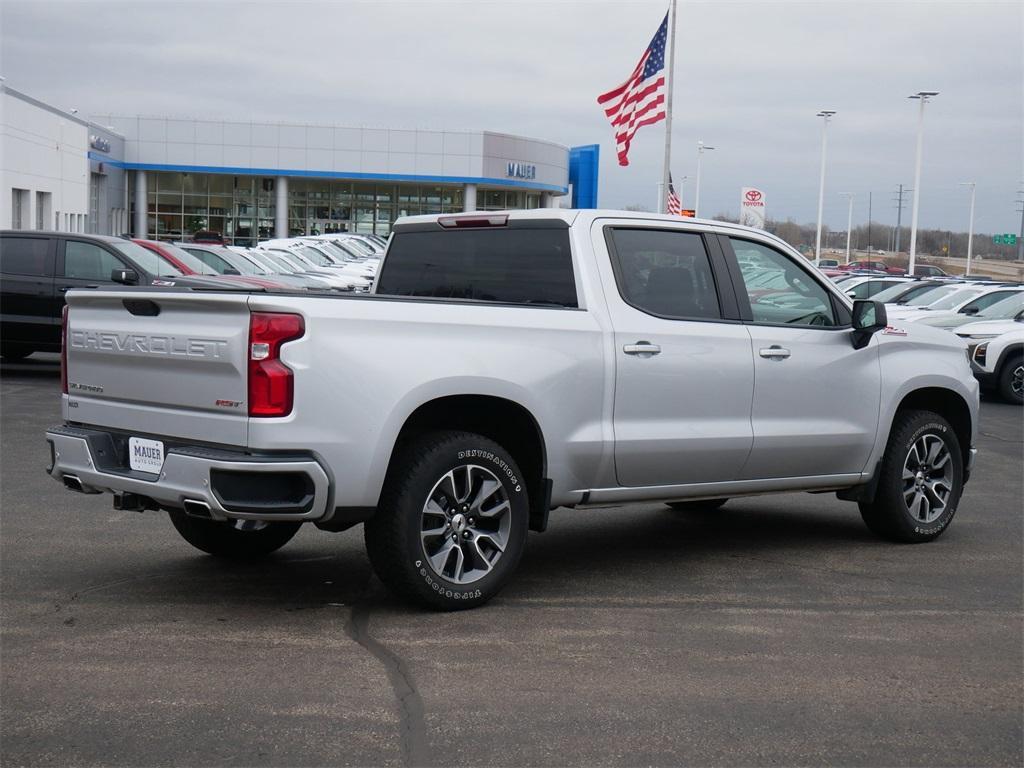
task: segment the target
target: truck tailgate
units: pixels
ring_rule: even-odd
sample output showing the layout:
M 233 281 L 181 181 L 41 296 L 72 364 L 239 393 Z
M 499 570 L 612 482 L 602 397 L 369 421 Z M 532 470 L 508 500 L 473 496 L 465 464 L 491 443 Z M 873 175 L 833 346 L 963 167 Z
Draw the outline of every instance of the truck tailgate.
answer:
M 210 443 L 245 446 L 248 440 L 247 365 L 249 314 L 247 294 L 114 290 L 70 293 L 66 343 L 68 392 L 64 415 L 68 421 L 143 434 L 158 435 Z

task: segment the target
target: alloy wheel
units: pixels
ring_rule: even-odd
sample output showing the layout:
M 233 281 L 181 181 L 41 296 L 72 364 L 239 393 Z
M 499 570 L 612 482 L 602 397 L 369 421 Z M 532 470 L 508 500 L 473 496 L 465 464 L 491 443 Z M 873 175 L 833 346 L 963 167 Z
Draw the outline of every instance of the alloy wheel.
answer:
M 943 439 L 936 434 L 925 434 L 918 438 L 909 449 L 902 472 L 904 503 L 909 514 L 916 522 L 928 524 L 939 518 L 946 510 L 953 488 L 953 464 L 951 454 Z
M 478 465 L 462 465 L 446 473 L 434 484 L 422 508 L 421 519 L 421 544 L 426 561 L 437 575 L 457 584 L 471 584 L 490 573 L 507 548 L 511 526 L 511 504 L 503 485 L 489 469 Z

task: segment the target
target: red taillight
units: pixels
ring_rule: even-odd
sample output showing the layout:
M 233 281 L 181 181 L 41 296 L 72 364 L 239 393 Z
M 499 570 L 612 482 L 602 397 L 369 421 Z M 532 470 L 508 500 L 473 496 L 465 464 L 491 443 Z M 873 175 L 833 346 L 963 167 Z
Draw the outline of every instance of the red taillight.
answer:
M 280 348 L 284 343 L 301 337 L 304 333 L 304 323 L 301 315 L 282 313 L 251 313 L 248 354 L 248 414 L 253 417 L 275 417 L 286 416 L 291 412 L 293 404 L 293 372 L 280 359 Z
M 65 303 L 62 310 L 61 333 L 61 375 L 62 393 L 68 394 L 67 350 L 67 341 L 68 307 Z

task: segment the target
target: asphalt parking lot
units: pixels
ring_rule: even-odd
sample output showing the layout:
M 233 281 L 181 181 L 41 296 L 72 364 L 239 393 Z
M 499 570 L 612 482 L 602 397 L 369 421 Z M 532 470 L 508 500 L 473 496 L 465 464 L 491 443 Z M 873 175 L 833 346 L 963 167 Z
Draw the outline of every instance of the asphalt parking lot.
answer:
M 934 544 L 915 546 L 888 545 L 868 535 L 855 506 L 826 495 L 793 494 L 734 501 L 713 515 L 677 513 L 658 504 L 553 513 L 549 532 L 533 535 L 517 577 L 500 597 L 481 610 L 451 614 L 424 613 L 394 601 L 371 575 L 358 528 L 339 535 L 306 529 L 274 557 L 255 565 L 228 564 L 200 554 L 179 538 L 163 513 L 115 512 L 108 496 L 73 495 L 45 476 L 44 428 L 59 421 L 59 383 L 53 355 L 3 367 L 0 543 L 0 759 L 4 765 L 819 765 L 1022 765 L 1024 686 L 1022 409 L 990 401 L 983 403 L 979 463 L 951 529 Z

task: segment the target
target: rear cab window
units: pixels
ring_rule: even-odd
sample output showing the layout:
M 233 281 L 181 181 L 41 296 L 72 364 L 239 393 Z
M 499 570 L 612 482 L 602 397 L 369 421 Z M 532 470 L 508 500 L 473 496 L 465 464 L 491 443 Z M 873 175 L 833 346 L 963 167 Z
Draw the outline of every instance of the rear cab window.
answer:
M 22 237 L 16 236 L 0 236 L 0 273 L 33 277 L 52 278 L 54 273 L 52 243 L 51 239 L 44 237 Z
M 620 295 L 627 304 L 647 314 L 668 319 L 691 319 L 710 320 L 721 319 L 722 313 L 712 269 L 702 236 L 698 233 L 661 229 L 616 227 L 607 230 L 613 267 Z
M 514 228 L 470 228 L 458 230 L 415 230 L 394 232 L 374 293 L 381 295 L 451 299 L 572 308 L 579 307 L 570 246 L 568 228 L 532 227 L 525 223 Z

